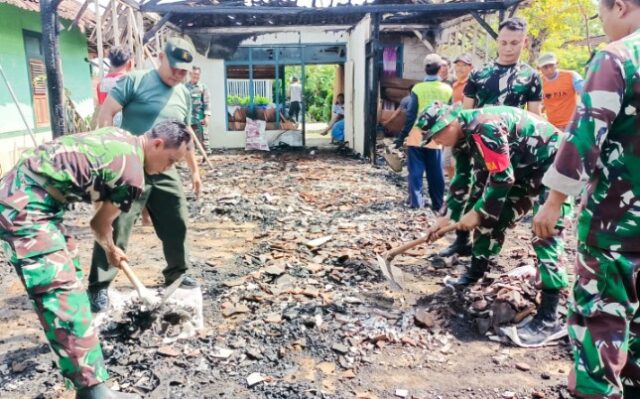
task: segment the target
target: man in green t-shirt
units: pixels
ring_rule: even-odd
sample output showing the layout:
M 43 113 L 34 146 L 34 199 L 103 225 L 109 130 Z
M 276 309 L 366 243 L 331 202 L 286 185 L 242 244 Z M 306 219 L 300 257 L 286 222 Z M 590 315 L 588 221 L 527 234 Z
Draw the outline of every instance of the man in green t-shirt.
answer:
M 120 80 L 110 92 L 100 111 L 98 120 L 101 127 L 112 125 L 113 115 L 122 111 L 122 122 L 121 127 L 135 135 L 141 135 L 163 120 L 178 120 L 187 124 L 191 123 L 191 99 L 189 91 L 182 82 L 191 66 L 195 52 L 191 43 L 184 39 L 175 37 L 168 40 L 159 58 L 160 64 L 157 69 L 132 72 Z M 170 284 L 184 274 L 188 268 L 188 257 L 186 247 L 186 238 L 188 214 L 185 197 L 180 179 L 174 167 L 160 175 L 145 175 L 145 186 L 143 194 L 132 206 L 131 212 L 118 218 L 113 225 L 115 242 L 118 247 L 126 249 L 133 225 L 145 207 L 148 209 L 156 233 L 161 240 L 167 265 L 163 272 L 166 285 Z M 105 311 L 109 306 L 108 287 L 117 273 L 117 269 L 110 265 L 100 245 L 94 245 L 94 249 L 89 280 L 89 293 L 93 312 Z M 194 153 L 192 149 L 185 158 L 192 172 L 193 189 L 198 195 L 201 188 L 201 181 Z M 186 287 L 194 287 L 198 284 L 193 278 L 186 276 L 181 284 Z

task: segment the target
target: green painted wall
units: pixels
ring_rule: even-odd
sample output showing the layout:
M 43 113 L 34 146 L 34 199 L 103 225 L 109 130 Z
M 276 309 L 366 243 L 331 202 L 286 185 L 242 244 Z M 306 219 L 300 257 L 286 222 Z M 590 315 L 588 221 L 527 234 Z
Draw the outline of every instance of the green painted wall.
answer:
M 0 62 L 9 80 L 25 114 L 32 127 L 34 126 L 34 119 L 32 108 L 31 90 L 29 83 L 28 67 L 23 38 L 23 30 L 41 33 L 40 13 L 24 10 L 5 4 L 0 4 L 0 58 Z M 72 99 L 84 109 L 89 109 L 93 107 L 92 85 L 89 65 L 85 60 L 87 56 L 87 40 L 85 35 L 76 28 L 70 31 L 65 30 L 71 21 L 62 20 L 65 29 L 60 33 L 60 49 L 62 60 L 64 87 L 70 91 Z M 24 125 L 7 90 L 4 81 L 0 81 L 0 113 L 2 120 L 0 127 L 0 138 L 4 132 L 24 130 Z

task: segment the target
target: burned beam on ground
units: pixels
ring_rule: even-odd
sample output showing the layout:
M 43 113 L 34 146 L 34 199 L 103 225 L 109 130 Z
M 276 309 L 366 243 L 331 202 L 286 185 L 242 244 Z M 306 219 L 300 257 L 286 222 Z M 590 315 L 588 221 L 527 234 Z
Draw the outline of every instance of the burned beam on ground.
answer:
M 52 135 L 54 138 L 62 136 L 66 130 L 64 103 L 64 92 L 60 53 L 59 48 L 59 22 L 57 10 L 61 0 L 40 0 L 40 10 L 42 29 L 42 42 L 47 81 L 48 97 Z

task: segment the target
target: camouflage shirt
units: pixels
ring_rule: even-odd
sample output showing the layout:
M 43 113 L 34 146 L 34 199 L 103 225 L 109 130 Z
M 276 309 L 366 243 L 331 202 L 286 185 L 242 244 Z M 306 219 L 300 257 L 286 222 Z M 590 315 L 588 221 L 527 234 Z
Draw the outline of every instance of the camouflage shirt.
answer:
M 489 105 L 505 105 L 515 107 L 523 107 L 529 102 L 535 102 L 542 101 L 542 82 L 539 73 L 525 63 L 518 63 L 511 65 L 502 65 L 495 62 L 487 64 L 482 68 L 471 73 L 464 90 L 464 96 L 475 99 L 475 108 L 480 108 Z
M 481 196 L 473 205 L 473 209 L 481 213 L 483 217 L 498 220 L 508 193 L 515 182 L 530 175 L 537 170 L 546 170 L 552 162 L 559 145 L 561 131 L 540 117 L 518 108 L 500 106 L 461 111 L 458 119 L 462 126 L 464 137 L 458 145 L 467 148 L 473 159 L 473 163 L 487 172 L 489 176 Z M 450 190 L 447 196 L 447 207 L 451 203 L 464 203 L 466 193 Z M 472 169 L 471 162 L 456 163 L 456 173 L 472 173 L 464 168 Z
M 91 202 L 109 200 L 126 213 L 129 210 L 132 202 L 141 196 L 144 186 L 144 157 L 143 148 L 136 137 L 118 128 L 106 127 L 93 132 L 64 136 L 25 152 L 16 167 L 25 167 L 43 177 L 64 196 L 68 202 Z
M 195 84 L 190 82 L 186 84 L 186 88 L 190 91 L 192 105 L 191 124 L 200 124 L 205 117 L 211 115 L 210 108 L 210 103 L 209 90 L 203 83 L 199 82 Z
M 582 96 L 565 140 L 560 148 L 555 162 L 545 176 L 543 183 L 552 189 L 568 195 L 580 195 L 586 185 L 588 194 L 578 223 L 578 239 L 588 245 L 607 250 L 623 252 L 640 252 L 640 145 L 640 29 L 634 33 L 618 41 L 611 43 L 595 56 L 590 65 Z

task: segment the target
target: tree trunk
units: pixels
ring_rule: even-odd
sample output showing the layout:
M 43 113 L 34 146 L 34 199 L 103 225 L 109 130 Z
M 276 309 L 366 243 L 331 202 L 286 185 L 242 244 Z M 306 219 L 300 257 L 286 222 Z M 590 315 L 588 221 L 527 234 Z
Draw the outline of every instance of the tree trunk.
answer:
M 530 65 L 535 66 L 536 61 L 540 54 L 543 45 L 547 38 L 549 34 L 546 30 L 541 30 L 539 34 L 535 37 L 529 35 L 529 41 L 530 45 L 529 50 L 529 57 L 528 61 Z

